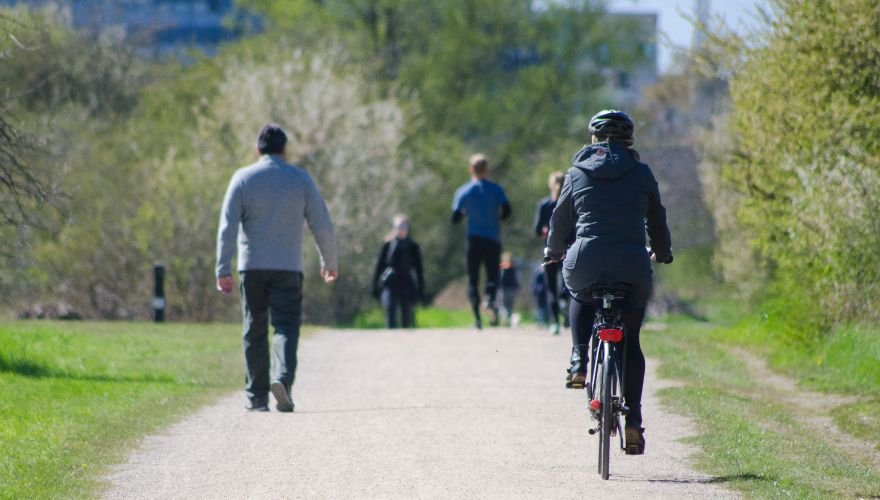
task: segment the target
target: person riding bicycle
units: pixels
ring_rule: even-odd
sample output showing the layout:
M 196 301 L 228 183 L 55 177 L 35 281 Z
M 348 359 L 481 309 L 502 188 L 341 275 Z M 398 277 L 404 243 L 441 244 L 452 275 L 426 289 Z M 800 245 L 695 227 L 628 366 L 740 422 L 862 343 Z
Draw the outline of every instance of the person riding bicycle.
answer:
M 545 258 L 549 262 L 562 261 L 563 278 L 572 296 L 570 311 L 573 345 L 566 383 L 566 387 L 582 387 L 586 379 L 589 341 L 597 306 L 590 294 L 591 288 L 601 283 L 627 283 L 632 291 L 622 302 L 622 321 L 625 327 L 625 378 L 624 397 L 629 410 L 626 416 L 625 436 L 628 448 L 645 451 L 640 404 L 644 380 L 645 362 L 639 342 L 639 334 L 652 286 L 651 260 L 661 263 L 672 263 L 671 239 L 657 183 L 649 166 L 640 162 L 638 153 L 633 149 L 634 123 L 625 112 L 604 109 L 590 119 L 588 128 L 592 141 L 575 154 L 551 219 Z M 576 240 L 568 247 L 568 237 L 573 226 L 576 230 Z M 646 228 L 652 254 L 645 248 Z

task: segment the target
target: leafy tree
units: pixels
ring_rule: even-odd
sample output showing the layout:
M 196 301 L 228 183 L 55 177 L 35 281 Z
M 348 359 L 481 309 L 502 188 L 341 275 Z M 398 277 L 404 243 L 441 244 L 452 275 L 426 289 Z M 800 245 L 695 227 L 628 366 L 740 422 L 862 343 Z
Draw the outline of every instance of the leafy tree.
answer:
M 820 1 L 774 0 L 763 43 L 743 46 L 731 82 L 732 112 L 729 123 L 734 139 L 731 158 L 723 171 L 724 180 L 738 193 L 737 218 L 743 229 L 740 241 L 752 243 L 772 275 L 772 293 L 783 298 L 787 315 L 795 320 L 822 323 L 878 319 L 876 304 L 880 296 L 880 230 L 876 215 L 880 209 L 880 77 L 880 6 L 869 0 Z
M 419 202 L 418 207 L 401 206 L 413 216 L 415 226 L 430 234 L 427 259 L 435 263 L 429 285 L 439 287 L 463 273 L 459 229 L 446 223 L 453 189 L 467 180 L 466 159 L 473 150 L 488 153 L 492 162 L 492 176 L 506 186 L 515 208 L 514 218 L 505 233 L 505 245 L 521 256 L 537 256 L 539 251 L 530 227 L 534 203 L 545 194 L 547 173 L 567 166 L 570 156 L 583 141 L 586 117 L 600 107 L 605 71 L 610 67 L 621 69 L 643 61 L 644 54 L 628 39 L 638 28 L 625 22 L 607 23 L 598 2 L 582 1 L 563 3 L 549 2 L 545 10 L 532 10 L 530 3 L 517 0 L 453 0 L 445 2 L 426 2 L 411 0 L 298 0 L 271 2 L 252 0 L 239 3 L 265 12 L 278 30 L 309 38 L 325 32 L 340 33 L 350 57 L 373 64 L 372 78 L 380 83 L 376 90 L 412 97 L 403 147 L 420 170 L 428 170 L 437 180 L 431 184 L 437 196 Z
M 10 101 L 24 98 L 39 90 L 39 85 L 32 82 L 23 82 L 17 78 L 4 78 L 2 85 L 4 97 L 0 102 L 0 225 L 6 226 L 5 230 L 25 224 L 33 225 L 36 221 L 33 212 L 34 207 L 46 202 L 52 194 L 52 187 L 45 175 L 30 164 L 29 157 L 39 152 L 39 140 L 25 130 Z M 15 65 L 40 48 L 37 44 L 41 34 L 38 27 L 19 19 L 22 15 L 0 14 L 0 34 L 3 40 L 0 44 L 0 51 L 3 55 L 8 76 L 15 74 Z M 3 238 L 7 243 L 17 240 Z M 6 251 L 10 245 L 4 245 Z

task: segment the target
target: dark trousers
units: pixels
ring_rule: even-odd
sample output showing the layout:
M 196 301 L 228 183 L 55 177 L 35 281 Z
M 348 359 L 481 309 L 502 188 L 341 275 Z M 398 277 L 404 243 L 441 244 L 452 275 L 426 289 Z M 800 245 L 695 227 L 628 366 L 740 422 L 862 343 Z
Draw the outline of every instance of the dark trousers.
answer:
M 559 316 L 560 310 L 559 297 L 560 293 L 559 288 L 559 277 L 561 262 L 547 263 L 544 267 L 545 278 L 547 286 L 549 298 L 548 303 L 550 310 L 550 322 L 554 324 L 559 324 Z
M 500 242 L 481 237 L 469 236 L 467 240 L 467 246 L 466 250 L 467 260 L 468 286 L 468 294 L 475 316 L 479 319 L 479 311 L 480 299 L 479 288 L 480 266 L 485 268 L 487 278 L 485 291 L 490 306 L 495 307 L 498 283 L 501 246 Z
M 386 287 L 382 290 L 380 299 L 385 315 L 387 328 L 392 329 L 398 327 L 397 316 L 397 311 L 400 311 L 401 322 L 400 323 L 403 328 L 414 328 L 414 316 L 413 297 L 402 290 L 395 290 L 391 287 Z
M 247 395 L 252 401 L 268 398 L 271 366 L 271 383 L 281 382 L 289 392 L 294 380 L 297 363 L 297 350 L 300 331 L 303 277 L 302 273 L 290 271 L 252 270 L 241 272 L 241 288 L 243 319 L 243 343 L 246 373 L 245 386 Z M 270 363 L 269 350 L 268 327 L 270 319 L 274 330 L 272 338 L 272 357 Z
M 643 390 L 645 370 L 645 359 L 640 346 L 639 335 L 645 312 L 645 308 L 625 307 L 621 316 L 626 332 L 622 346 L 625 353 L 624 368 L 624 398 L 630 410 L 626 417 L 626 425 L 641 426 L 642 422 L 641 408 L 640 404 Z M 587 303 L 572 299 L 570 305 L 570 318 L 572 330 L 573 345 L 589 344 L 596 312 L 597 305 L 591 302 Z

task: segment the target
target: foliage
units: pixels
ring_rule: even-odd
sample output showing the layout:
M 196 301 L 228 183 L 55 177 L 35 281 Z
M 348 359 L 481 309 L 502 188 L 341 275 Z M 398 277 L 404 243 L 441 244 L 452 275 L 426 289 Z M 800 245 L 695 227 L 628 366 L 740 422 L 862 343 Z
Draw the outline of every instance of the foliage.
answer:
M 678 381 L 677 386 L 660 390 L 661 401 L 670 407 L 677 408 L 697 419 L 701 433 L 692 440 L 703 449 L 696 459 L 696 466 L 749 497 L 787 496 L 817 498 L 836 498 L 848 496 L 870 497 L 880 494 L 878 472 L 853 450 L 844 449 L 836 436 L 823 428 L 807 423 L 819 413 L 831 412 L 831 408 L 808 406 L 803 408 L 789 402 L 764 381 L 756 380 L 743 363 L 729 352 L 724 345 L 728 338 L 724 331 L 713 331 L 710 324 L 670 318 L 675 334 L 642 335 L 643 350 L 662 360 L 658 375 Z M 844 375 L 837 374 L 837 382 L 844 381 Z
M 57 12 L 50 10 L 35 12 L 19 10 L 6 12 L 22 49 L 11 51 L 0 70 L 0 84 L 9 98 L 4 105 L 21 133 L 34 147 L 28 148 L 25 166 L 28 175 L 40 181 L 42 194 L 23 207 L 25 217 L 36 229 L 22 224 L 1 229 L 16 245 L 2 266 L 10 271 L 2 284 L 7 291 L 3 299 L 25 299 L 40 292 L 43 287 L 64 288 L 68 283 L 57 283 L 53 267 L 41 259 L 40 241 L 59 237 L 58 230 L 66 224 L 90 221 L 102 230 L 107 219 L 127 215 L 121 204 L 138 198 L 135 189 L 116 200 L 111 196 L 133 179 L 127 175 L 127 163 L 119 160 L 130 156 L 125 144 L 110 139 L 119 119 L 131 111 L 144 80 L 144 66 L 113 38 L 86 36 L 63 28 Z M 76 238 L 74 253 L 55 254 L 50 259 L 69 272 L 78 272 L 70 292 L 84 297 L 83 285 L 89 285 L 93 274 L 115 272 L 110 256 L 121 258 L 128 255 L 124 239 L 112 234 L 88 233 L 83 226 Z M 92 252 L 77 252 L 86 241 L 99 243 L 106 254 L 93 256 Z M 73 256 L 80 255 L 92 266 L 72 269 Z M 50 210 L 38 202 L 49 197 L 57 210 Z M 103 243 L 119 239 L 122 248 L 106 248 Z M 111 159 L 109 153 L 114 150 L 120 153 Z
M 865 401 L 843 406 L 836 408 L 831 412 L 835 423 L 839 428 L 843 428 L 865 442 L 873 444 L 874 449 L 880 452 L 880 399 L 872 399 L 874 400 Z
M 837 330 L 819 340 L 812 335 L 810 330 L 793 327 L 789 321 L 790 310 L 777 308 L 760 316 L 741 318 L 737 325 L 717 331 L 718 336 L 728 342 L 747 346 L 767 356 L 772 366 L 796 377 L 808 386 L 821 390 L 863 395 L 872 395 L 880 392 L 880 366 L 877 362 L 880 357 L 880 337 L 876 327 L 848 327 Z
M 0 324 L 0 388 L 4 395 L 0 403 L 0 452 L 4 458 L 0 463 L 0 498 L 84 498 L 94 495 L 108 466 L 121 460 L 134 441 L 241 383 L 237 373 L 241 355 L 238 329 L 231 326 L 160 325 L 127 323 L 86 323 L 12 322 Z
M 352 57 L 372 63 L 374 78 L 383 85 L 379 89 L 411 96 L 413 104 L 403 146 L 419 169 L 432 172 L 434 196 L 400 208 L 412 214 L 416 238 L 423 243 L 427 261 L 435 263 L 427 284 L 434 291 L 462 274 L 461 229 L 448 227 L 448 209 L 454 189 L 467 180 L 466 159 L 475 150 L 489 154 L 493 177 L 505 187 L 514 207 L 514 216 L 503 235 L 505 246 L 518 255 L 539 255 L 538 245 L 531 233 L 532 210 L 537 200 L 545 194 L 547 173 L 566 167 L 571 156 L 583 139 L 583 120 L 598 107 L 603 80 L 600 72 L 611 63 L 599 55 L 614 55 L 613 63 L 622 68 L 638 61 L 639 53 L 625 45 L 627 26 L 609 26 L 594 2 L 549 3 L 545 11 L 533 11 L 528 3 L 512 0 L 457 0 L 446 2 L 423 2 L 411 0 L 352 0 L 263 2 L 258 0 L 239 2 L 264 11 L 280 31 L 302 33 L 343 28 L 343 38 Z
M 73 32 L 50 10 L 36 16 L 41 50 L 19 52 L 0 69 L 0 85 L 34 89 L 15 101 L 15 115 L 25 132 L 35 132 L 48 147 L 45 155 L 29 155 L 28 172 L 52 171 L 52 187 L 65 193 L 58 213 L 33 212 L 46 220 L 45 229 L 3 228 L 10 240 L 21 242 L 0 273 L 5 300 L 14 306 L 40 300 L 63 301 L 88 317 L 135 318 L 149 315 L 150 269 L 156 261 L 167 264 L 169 319 L 234 319 L 239 309 L 213 292 L 214 242 L 218 207 L 232 171 L 252 160 L 254 135 L 263 122 L 277 121 L 291 133 L 291 159 L 311 172 L 328 202 L 338 230 L 342 277 L 334 288 L 317 284 L 313 249 L 307 248 L 307 313 L 312 320 L 351 320 L 365 302 L 372 263 L 393 212 L 409 212 L 428 267 L 429 295 L 462 274 L 461 228 L 447 223 L 453 189 L 467 180 L 466 157 L 478 149 L 493 158 L 493 176 L 506 186 L 516 213 L 505 234 L 506 245 L 519 255 L 538 254 L 530 229 L 532 206 L 543 193 L 548 171 L 564 168 L 582 130 L 583 117 L 596 109 L 602 72 L 612 62 L 622 68 L 641 57 L 609 27 L 592 1 L 551 5 L 539 12 L 518 1 L 460 0 L 438 3 L 392 0 L 370 2 L 340 1 L 240 2 L 267 12 L 273 24 L 268 33 L 225 46 L 217 57 L 186 65 L 144 62 L 111 33 L 89 34 Z
M 417 328 L 458 328 L 473 326 L 473 314 L 468 310 L 443 309 L 432 307 L 430 308 L 417 308 L 415 312 Z M 384 312 L 379 308 L 364 309 L 353 321 L 350 327 L 361 329 L 380 329 L 385 328 L 385 319 Z
M 742 228 L 738 241 L 751 243 L 772 275 L 771 294 L 783 298 L 787 306 L 799 305 L 801 327 L 851 321 L 877 321 L 876 303 L 880 297 L 880 226 L 875 215 L 880 209 L 880 88 L 880 6 L 868 0 L 821 1 L 808 4 L 794 0 L 775 0 L 765 43 L 745 48 L 731 81 L 732 112 L 729 124 L 734 141 L 730 159 L 723 171 L 723 181 L 737 192 L 736 217 Z

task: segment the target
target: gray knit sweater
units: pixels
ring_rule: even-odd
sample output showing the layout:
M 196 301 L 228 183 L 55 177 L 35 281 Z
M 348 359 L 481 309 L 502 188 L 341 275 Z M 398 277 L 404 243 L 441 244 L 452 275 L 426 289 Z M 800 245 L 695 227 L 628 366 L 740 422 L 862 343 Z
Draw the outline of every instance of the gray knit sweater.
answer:
M 327 208 L 314 182 L 305 170 L 286 163 L 282 157 L 274 155 L 263 155 L 256 163 L 238 170 L 231 179 L 221 210 L 217 241 L 217 258 L 216 273 L 218 277 L 231 275 L 231 260 L 238 246 L 238 271 L 259 270 L 272 270 L 303 271 L 303 226 L 307 222 L 317 244 L 323 269 L 337 270 L 337 254 L 334 230 Z

